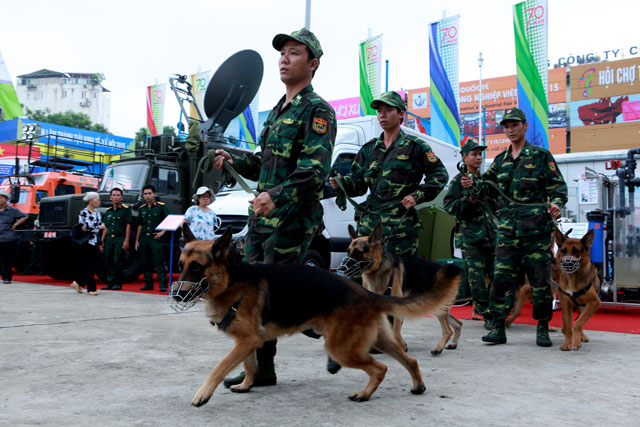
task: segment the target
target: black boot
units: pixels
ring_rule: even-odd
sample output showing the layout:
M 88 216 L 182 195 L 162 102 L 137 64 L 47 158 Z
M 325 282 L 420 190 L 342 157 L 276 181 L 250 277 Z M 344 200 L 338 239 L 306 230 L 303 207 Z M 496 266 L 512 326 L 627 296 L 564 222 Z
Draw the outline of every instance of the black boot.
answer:
M 543 347 L 552 347 L 552 341 L 550 340 L 549 333 L 548 322 L 544 321 L 539 321 L 537 326 L 536 339 L 536 345 Z
M 277 340 L 273 340 L 264 342 L 263 346 L 257 349 L 256 353 L 258 364 L 258 369 L 252 386 L 258 387 L 263 386 L 272 386 L 277 384 L 277 379 L 275 371 L 274 360 L 276 349 Z M 224 387 L 228 388 L 243 382 L 245 377 L 245 371 L 235 377 L 226 378 L 223 383 Z
M 329 356 L 328 355 L 327 367 L 327 371 L 332 374 L 336 374 L 341 368 L 342 367 L 339 363 L 334 360 Z
M 503 344 L 507 342 L 507 339 L 505 329 L 505 319 L 496 319 L 493 325 L 493 329 L 486 335 L 482 337 L 482 341 L 495 344 Z

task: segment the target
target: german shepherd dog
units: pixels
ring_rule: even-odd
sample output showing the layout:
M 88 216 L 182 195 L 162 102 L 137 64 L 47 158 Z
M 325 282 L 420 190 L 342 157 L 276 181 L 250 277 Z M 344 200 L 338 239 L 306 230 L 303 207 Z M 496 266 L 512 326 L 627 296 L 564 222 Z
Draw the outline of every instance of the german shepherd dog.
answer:
M 399 257 L 385 251 L 382 239 L 382 227 L 378 223 L 370 236 L 359 237 L 352 225 L 347 226 L 352 241 L 347 249 L 348 256 L 359 262 L 369 263 L 363 270 L 362 275 L 363 286 L 368 290 L 377 294 L 388 294 L 392 296 L 399 296 L 409 297 L 416 294 L 420 294 L 431 288 L 444 285 L 437 278 L 441 271 L 447 271 L 449 267 L 443 267 L 439 264 L 420 257 Z M 447 300 L 443 301 L 443 309 L 436 312 L 436 316 L 440 323 L 442 330 L 442 338 L 432 350 L 430 354 L 437 355 L 445 349 L 456 349 L 462 326 L 462 322 L 450 313 L 449 308 L 458 292 L 453 292 Z M 394 316 L 393 327 L 394 338 L 406 350 L 406 344 L 401 335 L 402 324 L 403 320 L 401 316 Z M 452 336 L 452 342 L 447 345 Z
M 198 407 L 207 403 L 216 388 L 234 367 L 243 362 L 246 374 L 243 382 L 230 389 L 235 392 L 247 392 L 251 389 L 257 370 L 256 350 L 266 341 L 284 335 L 290 335 L 310 328 L 325 336 L 325 346 L 331 357 L 343 366 L 363 370 L 370 376 L 369 381 L 364 389 L 349 396 L 352 401 L 368 401 L 385 377 L 387 367 L 370 356 L 369 350 L 373 347 L 396 359 L 411 375 L 413 383 L 411 393 L 420 394 L 426 390 L 417 361 L 408 355 L 394 338 L 386 320 L 386 315 L 416 317 L 428 312 L 439 312 L 446 309 L 448 303 L 456 294 L 459 284 L 459 270 L 455 267 L 444 268 L 435 275 L 431 285 L 422 292 L 405 298 L 387 297 L 369 292 L 356 283 L 325 270 L 300 264 L 264 265 L 243 263 L 234 246 L 230 248 L 232 233 L 231 227 L 216 241 L 198 241 L 185 224 L 183 232 L 187 242 L 180 257 L 181 274 L 179 282 L 174 283 L 171 294 L 175 300 L 192 298 L 188 287 L 204 285 L 201 295 L 205 299 L 207 315 L 218 327 L 235 340 L 235 347 L 213 369 L 206 381 L 193 397 L 192 405 Z
M 594 237 L 594 229 L 590 230 L 580 239 L 566 237 L 557 227 L 554 234 L 558 247 L 555 258 L 556 266 L 552 273 L 552 283 L 557 289 L 559 295 L 563 322 L 562 329 L 565 339 L 560 349 L 564 351 L 579 350 L 584 342 L 590 341 L 583 331 L 583 326 L 602 304 L 598 295 L 600 290 L 600 280 L 596 267 L 591 263 L 590 250 Z M 572 314 L 575 308 L 579 313 L 572 328 Z

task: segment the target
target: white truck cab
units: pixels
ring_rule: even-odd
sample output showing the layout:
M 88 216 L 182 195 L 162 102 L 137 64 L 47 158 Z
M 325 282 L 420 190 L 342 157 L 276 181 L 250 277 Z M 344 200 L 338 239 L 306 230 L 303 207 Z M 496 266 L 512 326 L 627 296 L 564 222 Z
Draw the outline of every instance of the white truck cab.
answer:
M 328 197 L 321 201 L 324 211 L 324 231 L 315 237 L 306 253 L 304 262 L 308 264 L 331 269 L 337 268 L 345 254 L 350 241 L 348 230 L 350 224 L 355 227 L 354 209 L 349 203 L 346 210 L 342 211 L 337 207 L 335 193 L 327 184 L 326 193 Z M 343 175 L 348 174 L 356 155 L 365 143 L 381 134 L 382 130 L 375 116 L 364 117 L 342 120 L 338 122 L 336 139 L 332 159 L 332 166 L 335 171 Z M 232 189 L 225 189 L 218 193 L 211 207 L 220 220 L 216 234 L 221 234 L 230 224 L 233 228 L 235 239 L 244 237 L 247 231 L 246 226 L 248 215 L 248 202 L 253 196 L 236 187 Z M 453 146 L 403 126 L 402 130 L 406 133 L 426 141 L 445 166 L 451 179 L 458 173 L 456 166 L 461 158 L 459 148 Z M 364 202 L 366 195 L 354 198 L 355 202 Z

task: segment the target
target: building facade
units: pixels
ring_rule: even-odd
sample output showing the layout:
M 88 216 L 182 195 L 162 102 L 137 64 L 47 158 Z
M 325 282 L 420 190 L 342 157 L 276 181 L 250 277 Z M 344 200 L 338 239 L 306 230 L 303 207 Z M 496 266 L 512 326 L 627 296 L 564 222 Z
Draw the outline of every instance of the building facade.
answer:
M 69 111 L 86 114 L 94 124 L 101 124 L 109 129 L 110 121 L 110 108 L 111 102 L 110 91 L 103 87 L 101 83 L 101 75 L 93 73 L 65 73 L 44 69 L 31 73 L 17 76 L 17 85 L 16 90 L 18 98 L 23 105 L 33 111 L 38 110 L 44 111 L 48 109 L 51 113 L 63 113 Z

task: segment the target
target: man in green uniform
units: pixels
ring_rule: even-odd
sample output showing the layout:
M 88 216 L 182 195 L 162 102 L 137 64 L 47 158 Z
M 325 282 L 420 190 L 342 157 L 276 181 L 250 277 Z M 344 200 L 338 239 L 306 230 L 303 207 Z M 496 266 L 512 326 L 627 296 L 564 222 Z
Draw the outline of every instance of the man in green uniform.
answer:
M 520 109 L 514 108 L 506 111 L 500 124 L 504 127 L 505 133 L 511 143 L 508 149 L 499 154 L 479 182 L 490 181 L 493 185 L 484 183 L 480 191 L 499 200 L 498 229 L 494 278 L 490 289 L 490 310 L 495 320 L 492 332 L 482 337 L 483 341 L 496 344 L 506 343 L 505 322 L 513 303 L 514 289 L 520 268 L 524 268 L 531 285 L 533 297 L 533 316 L 538 322 L 536 337 L 536 344 L 547 348 L 552 345 L 548 332 L 548 323 L 552 316 L 552 295 L 550 287 L 551 235 L 554 225 L 553 219 L 560 216 L 562 207 L 567 201 L 567 186 L 549 150 L 528 143 L 525 137 L 528 126 L 524 113 Z M 471 188 L 474 184 L 474 178 L 466 175 L 461 178 L 462 188 Z
M 156 231 L 156 228 L 170 213 L 167 207 L 164 203 L 155 201 L 155 195 L 156 191 L 154 185 L 145 185 L 142 190 L 145 203 L 139 210 L 138 217 L 139 224 L 137 229 L 136 242 L 136 250 L 138 250 L 143 271 L 145 286 L 139 289 L 142 291 L 150 291 L 154 289 L 153 278 L 153 269 L 157 272 L 159 283 L 159 290 L 164 293 L 167 289 L 167 270 L 163 256 L 163 245 L 161 239 L 165 231 Z
M 418 248 L 418 239 L 422 226 L 418 212 L 412 208 L 421 203 L 433 200 L 442 190 L 448 181 L 448 174 L 443 164 L 424 140 L 404 133 L 401 128 L 406 108 L 404 100 L 395 92 L 387 92 L 371 103 L 371 107 L 377 110 L 377 117 L 383 131 L 380 137 L 373 139 L 365 144 L 356 156 L 349 175 L 340 178 L 347 195 L 352 197 L 364 195 L 369 189 L 370 193 L 363 205 L 365 211 L 358 220 L 358 234 L 362 236 L 370 235 L 377 223 L 381 222 L 386 251 L 402 256 L 415 256 Z M 339 186 L 334 178 L 330 178 L 330 185 L 337 190 Z M 421 183 L 424 175 L 425 182 Z
M 122 285 L 122 276 L 124 257 L 124 252 L 129 251 L 129 241 L 131 229 L 132 215 L 130 207 L 122 204 L 122 190 L 119 188 L 113 188 L 110 192 L 110 199 L 113 205 L 106 210 L 104 221 L 106 227 L 103 233 L 102 238 L 107 274 L 107 285 L 101 289 L 106 290 L 120 290 Z
M 261 150 L 252 155 L 232 156 L 224 150 L 217 150 L 213 166 L 222 171 L 224 161 L 228 161 L 239 174 L 258 183 L 258 196 L 250 201 L 248 227 L 245 245 L 245 261 L 252 263 L 301 263 L 314 235 L 321 231 L 323 211 L 321 202 L 324 184 L 329 172 L 336 131 L 335 113 L 328 103 L 314 92 L 311 83 L 323 52 L 316 36 L 304 28 L 289 35 L 277 34 L 271 43 L 280 53 L 279 67 L 281 81 L 285 84 L 286 93 L 270 113 L 264 125 L 259 142 Z M 257 352 L 258 362 L 258 372 L 253 385 L 260 386 L 277 384 L 273 361 L 276 351 L 276 339 L 265 343 Z M 228 387 L 242 382 L 245 376 L 243 372 L 238 377 L 225 379 L 224 385 Z
M 470 189 L 462 189 L 461 180 L 463 174 L 471 174 L 476 178 L 480 177 L 479 170 L 482 164 L 484 151 L 487 146 L 480 146 L 474 140 L 469 140 L 463 147 L 461 151 L 465 168 L 451 182 L 447 193 L 444 199 L 444 208 L 457 219 L 457 228 L 455 236 L 456 246 L 461 249 L 466 266 L 467 274 L 467 280 L 470 285 L 475 312 L 484 318 L 485 328 L 490 329 L 493 322 L 489 309 L 489 292 L 486 282 L 486 277 L 492 280 L 495 254 L 496 234 L 495 212 L 496 206 L 493 199 L 486 197 L 480 200 L 480 194 L 471 194 Z

